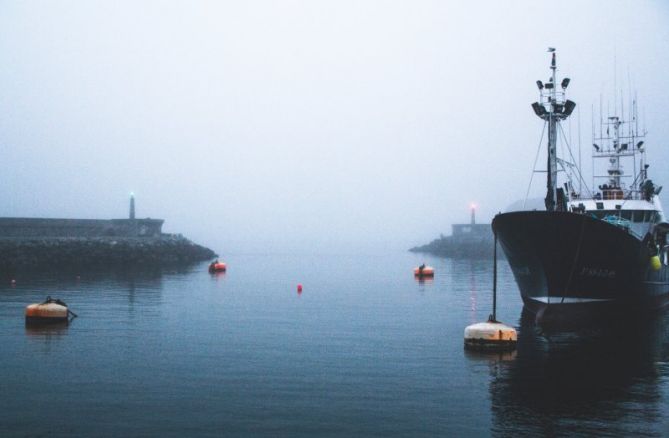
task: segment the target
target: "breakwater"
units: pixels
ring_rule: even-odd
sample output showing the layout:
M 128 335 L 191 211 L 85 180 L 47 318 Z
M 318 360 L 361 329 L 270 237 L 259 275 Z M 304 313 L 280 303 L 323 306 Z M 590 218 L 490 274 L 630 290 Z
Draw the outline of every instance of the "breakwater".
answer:
M 46 238 L 0 238 L 0 272 L 10 274 L 17 270 L 32 269 L 45 270 L 65 268 L 96 268 L 142 266 L 192 263 L 210 259 L 216 256 L 214 251 L 194 243 L 181 235 L 162 234 L 158 237 L 143 237 L 139 238 L 125 237 L 120 238 L 110 237 L 68 237 Z
M 459 239 L 452 236 L 445 236 L 434 240 L 428 244 L 411 248 L 410 252 L 426 253 L 442 257 L 457 258 L 491 258 L 493 254 L 494 241 L 492 237 L 488 238 L 484 237 L 468 239 Z M 501 251 L 498 251 L 498 257 L 502 256 Z
M 162 226 L 164 222 L 162 219 L 59 219 L 47 218 L 24 218 L 2 217 L 0 221 L 0 237 L 27 238 L 97 237 L 160 237 L 162 233 Z
M 493 254 L 494 240 L 494 236 L 490 224 L 473 224 L 455 224 L 452 226 L 453 234 L 449 236 L 442 236 L 425 245 L 413 247 L 408 251 L 420 253 L 426 253 L 442 257 L 457 258 L 492 258 Z M 504 256 L 502 251 L 498 251 L 498 257 L 503 258 Z

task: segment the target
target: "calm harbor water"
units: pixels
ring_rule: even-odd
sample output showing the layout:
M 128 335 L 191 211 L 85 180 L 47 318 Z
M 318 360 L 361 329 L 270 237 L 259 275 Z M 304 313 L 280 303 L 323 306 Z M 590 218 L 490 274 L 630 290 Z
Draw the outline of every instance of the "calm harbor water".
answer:
M 500 264 L 498 319 L 519 328 L 519 350 L 509 355 L 471 354 L 462 350 L 464 326 L 487 319 L 491 306 L 491 261 L 455 261 L 399 252 L 381 255 L 229 255 L 227 274 L 209 275 L 204 264 L 182 270 L 68 275 L 18 276 L 16 285 L 0 285 L 0 436 L 511 436 L 526 435 L 669 436 L 669 319 L 666 312 L 632 325 L 620 320 L 607 329 L 566 328 L 546 334 L 521 315 L 522 304 L 507 264 Z M 65 300 L 79 316 L 68 327 L 41 329 L 25 328 L 22 311 L 27 304 L 43 300 L 47 294 Z M 417 282 L 410 270 L 424 260 L 437 268 L 434 281 Z M 305 287 L 300 295 L 295 289 L 299 282 Z

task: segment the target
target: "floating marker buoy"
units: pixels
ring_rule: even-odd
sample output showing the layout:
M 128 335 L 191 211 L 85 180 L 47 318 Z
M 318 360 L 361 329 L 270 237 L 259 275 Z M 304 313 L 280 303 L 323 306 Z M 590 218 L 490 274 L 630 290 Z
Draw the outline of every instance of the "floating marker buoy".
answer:
M 429 266 L 423 265 L 421 265 L 421 266 L 414 268 L 414 276 L 419 277 L 433 277 L 434 275 L 434 268 Z
M 227 268 L 226 264 L 217 260 L 210 264 L 208 269 L 210 273 L 221 272 L 226 272 Z
M 497 321 L 489 320 L 488 322 L 476 323 L 465 328 L 464 333 L 464 344 L 465 348 L 477 350 L 511 350 L 515 349 L 517 342 L 517 334 L 515 329 Z
M 64 302 L 58 299 L 52 299 L 49 295 L 43 303 L 31 304 L 26 307 L 25 312 L 25 316 L 26 324 L 62 323 L 65 322 L 69 322 L 70 314 L 73 318 L 77 316 L 74 312 L 70 311 Z
M 300 293 L 302 292 L 303 288 L 302 284 L 298 284 L 297 287 L 297 292 Z
M 650 264 L 652 269 L 656 271 L 660 270 L 662 265 L 660 259 L 661 258 L 657 255 L 650 257 Z

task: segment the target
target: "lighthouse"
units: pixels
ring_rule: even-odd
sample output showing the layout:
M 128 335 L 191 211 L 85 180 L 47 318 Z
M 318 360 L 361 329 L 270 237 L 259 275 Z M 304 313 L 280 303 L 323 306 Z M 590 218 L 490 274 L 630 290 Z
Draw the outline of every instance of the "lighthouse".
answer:
M 130 196 L 130 202 L 129 215 L 129 219 L 134 220 L 135 218 L 135 202 L 134 193 L 131 193 Z

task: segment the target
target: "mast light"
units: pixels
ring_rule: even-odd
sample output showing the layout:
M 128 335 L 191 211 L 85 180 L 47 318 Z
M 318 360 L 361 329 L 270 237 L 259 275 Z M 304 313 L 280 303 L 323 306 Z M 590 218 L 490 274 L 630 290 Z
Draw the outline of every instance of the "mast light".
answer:
M 541 80 L 537 80 L 536 83 L 538 87 L 539 90 L 541 90 L 545 87 L 544 86 Z
M 593 144 L 593 146 L 598 153 L 600 151 L 600 147 L 596 144 Z
M 543 118 L 543 116 L 547 114 L 545 107 L 537 102 L 535 102 L 531 105 L 534 111 L 537 116 Z
M 566 100 L 565 104 L 564 105 L 564 114 L 567 116 L 571 115 L 576 105 L 576 103 L 570 100 Z
M 638 148 L 636 149 L 641 149 L 642 145 L 643 147 L 644 141 L 639 141 L 636 146 Z
M 568 86 L 570 82 L 570 78 L 566 77 L 562 80 L 561 85 L 562 89 L 566 89 Z

